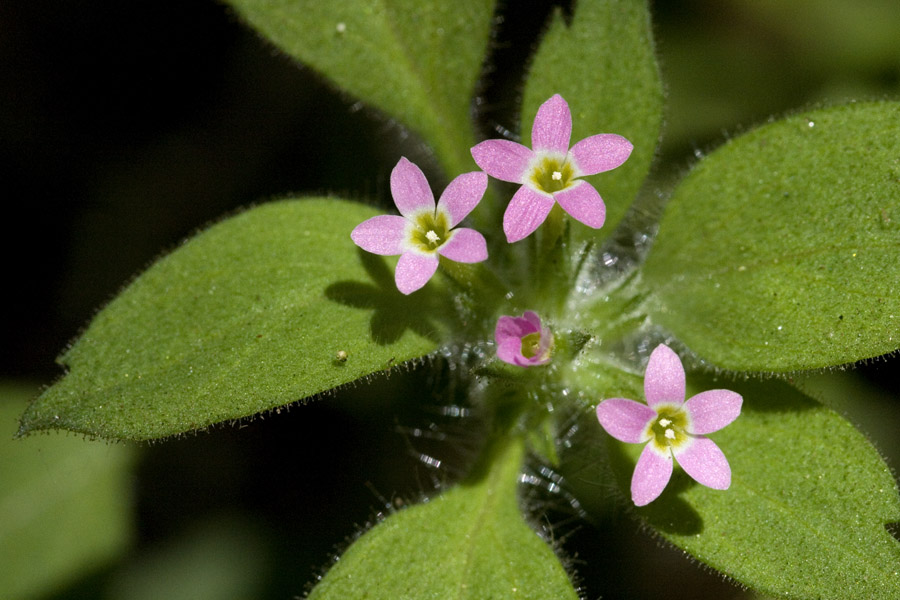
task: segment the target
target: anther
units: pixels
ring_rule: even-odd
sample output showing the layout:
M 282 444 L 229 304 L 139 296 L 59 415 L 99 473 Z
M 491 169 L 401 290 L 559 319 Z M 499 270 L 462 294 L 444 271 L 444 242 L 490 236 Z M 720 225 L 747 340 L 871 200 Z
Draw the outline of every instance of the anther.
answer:
M 556 181 L 560 181 L 562 178 L 562 173 L 559 171 L 553 171 L 551 178 Z
M 664 418 L 659 420 L 659 424 L 664 427 L 666 427 L 672 423 L 672 421 L 666 418 Z
M 430 230 L 426 232 L 425 237 L 427 238 L 429 242 L 434 243 L 435 243 L 440 240 L 439 236 L 432 230 Z
M 676 437 L 674 430 L 669 428 L 665 430 L 665 436 L 666 438 L 674 440 Z

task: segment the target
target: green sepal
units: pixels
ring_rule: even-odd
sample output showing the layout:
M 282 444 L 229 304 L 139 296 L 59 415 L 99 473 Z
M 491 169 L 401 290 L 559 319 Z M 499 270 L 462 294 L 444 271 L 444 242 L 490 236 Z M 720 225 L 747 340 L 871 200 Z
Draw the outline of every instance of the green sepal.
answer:
M 352 228 L 376 213 L 364 205 L 332 199 L 304 199 L 269 203 L 247 211 L 211 227 L 153 265 L 98 314 L 83 335 L 60 359 L 68 373 L 32 403 L 22 418 L 20 436 L 39 429 L 60 428 L 112 439 L 153 439 L 207 427 L 211 424 L 250 416 L 300 400 L 430 353 L 445 336 L 454 314 L 437 278 L 409 297 L 401 294 L 394 283 L 392 261 L 360 250 L 350 239 Z

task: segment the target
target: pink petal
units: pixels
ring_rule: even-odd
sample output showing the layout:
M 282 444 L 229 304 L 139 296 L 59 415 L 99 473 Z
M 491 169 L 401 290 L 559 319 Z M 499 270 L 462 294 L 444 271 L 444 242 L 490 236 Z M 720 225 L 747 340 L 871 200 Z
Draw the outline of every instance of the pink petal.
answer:
M 444 210 L 450 217 L 449 227 L 454 227 L 468 215 L 482 199 L 488 183 L 487 175 L 483 172 L 472 172 L 459 175 L 449 184 L 440 197 L 437 207 L 439 211 Z
M 495 340 L 497 344 L 497 357 L 505 362 L 519 366 L 527 367 L 545 364 L 550 360 L 549 356 L 544 356 L 551 340 L 549 333 L 540 328 L 540 319 L 533 311 L 526 311 L 523 317 L 500 316 L 495 331 Z M 521 354 L 522 337 L 539 331 L 541 332 L 541 341 L 540 350 L 532 358 L 527 358 Z
M 648 424 L 657 417 L 657 413 L 647 405 L 623 398 L 606 399 L 598 405 L 596 411 L 599 422 L 610 435 L 621 441 L 629 443 L 638 443 L 647 441 L 649 437 L 646 432 Z
M 706 434 L 719 430 L 734 421 L 740 414 L 742 403 L 742 396 L 730 390 L 718 389 L 703 392 L 692 397 L 685 404 L 684 408 L 690 418 L 689 433 L 696 434 Z
M 730 467 L 723 453 L 713 441 L 703 436 L 698 436 L 692 440 L 691 445 L 675 451 L 675 455 L 682 468 L 696 481 L 710 488 L 723 490 L 729 488 L 731 481 L 731 472 Z
M 515 365 L 521 356 L 522 348 L 522 338 L 533 332 L 525 330 L 529 327 L 529 323 L 524 319 L 517 317 L 509 317 L 505 315 L 497 319 L 497 327 L 494 328 L 494 341 L 497 342 L 497 358 L 503 361 Z
M 596 229 L 601 228 L 605 221 L 605 204 L 596 189 L 584 180 L 576 180 L 572 186 L 553 194 L 554 198 L 567 213 L 575 219 L 588 226 Z
M 390 186 L 393 199 L 401 215 L 408 217 L 424 209 L 434 210 L 435 204 L 433 194 L 423 173 L 419 167 L 402 156 L 392 171 L 390 178 Z
M 532 148 L 537 152 L 547 151 L 563 155 L 568 152 L 572 126 L 572 119 L 568 104 L 560 95 L 556 94 L 541 105 L 533 122 L 532 135 Z
M 519 366 L 522 366 L 521 361 L 525 360 L 521 353 L 521 340 L 518 338 L 506 338 L 502 343 L 498 343 L 497 351 L 497 355 L 499 359 L 507 363 Z
M 395 281 L 399 291 L 407 295 L 423 287 L 434 274 L 438 266 L 439 261 L 437 255 L 423 255 L 412 252 L 407 252 L 402 254 L 398 262 L 395 273 Z
M 522 318 L 532 326 L 533 330 L 528 333 L 540 331 L 542 330 L 540 317 L 535 312 L 531 311 L 524 311 Z
M 650 357 L 645 373 L 644 385 L 647 402 L 652 408 L 663 402 L 682 406 L 685 396 L 685 373 L 680 359 L 677 354 L 665 345 L 661 344 L 655 348 Z
M 466 228 L 459 228 L 452 231 L 450 240 L 438 248 L 438 253 L 453 261 L 463 263 L 476 263 L 486 260 L 488 256 L 486 241 L 482 234 L 472 229 Z
M 351 233 L 351 240 L 366 251 L 381 255 L 396 255 L 402 253 L 405 239 L 405 232 L 408 222 L 404 217 L 393 215 L 382 215 L 368 219 L 353 229 Z
M 498 320 L 495 330 L 495 339 L 499 345 L 511 339 L 515 340 L 517 344 L 521 345 L 521 338 L 538 330 L 524 319 L 519 317 L 501 316 Z
M 623 164 L 632 152 L 633 146 L 626 138 L 615 134 L 597 134 L 584 139 L 575 144 L 568 153 L 574 160 L 576 171 L 576 176 L 592 175 L 613 169 Z
M 543 222 L 552 209 L 555 202 L 552 196 L 536 191 L 524 184 L 513 196 L 504 214 L 503 226 L 508 242 L 512 243 L 523 239 L 535 231 Z
M 641 454 L 634 471 L 631 484 L 632 498 L 636 506 L 644 506 L 654 500 L 660 495 L 670 479 L 673 469 L 673 462 L 670 451 L 659 451 L 653 443 L 648 443 Z
M 532 160 L 534 155 L 532 150 L 520 144 L 507 140 L 494 139 L 484 141 L 471 148 L 471 153 L 477 165 L 489 175 L 500 180 L 515 183 L 522 183 L 528 166 Z
M 522 355 L 517 359 L 517 366 L 527 367 L 544 365 L 550 361 L 549 357 L 541 358 L 542 354 L 537 354 L 531 358 L 527 358 Z

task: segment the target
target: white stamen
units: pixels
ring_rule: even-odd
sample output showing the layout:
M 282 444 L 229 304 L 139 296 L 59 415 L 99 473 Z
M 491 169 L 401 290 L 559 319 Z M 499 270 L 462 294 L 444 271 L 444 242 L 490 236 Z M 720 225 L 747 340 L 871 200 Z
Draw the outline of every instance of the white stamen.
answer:
M 672 421 L 666 418 L 662 418 L 664 419 L 660 419 L 659 424 L 664 427 L 666 427 L 672 423 Z
M 665 432 L 665 436 L 666 438 L 674 440 L 676 437 L 676 435 L 673 429 L 666 429 Z
M 427 238 L 429 242 L 434 243 L 435 243 L 440 240 L 439 236 L 432 230 L 430 230 L 426 232 L 425 237 Z
M 554 171 L 551 176 L 553 180 L 558 181 L 562 180 L 562 173 L 559 171 Z

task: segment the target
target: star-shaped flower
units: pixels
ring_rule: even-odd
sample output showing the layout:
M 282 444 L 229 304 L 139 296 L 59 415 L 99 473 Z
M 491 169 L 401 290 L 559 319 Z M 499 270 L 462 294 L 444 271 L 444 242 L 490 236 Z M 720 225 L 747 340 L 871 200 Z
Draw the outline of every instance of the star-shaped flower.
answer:
M 439 263 L 439 255 L 456 262 L 473 263 L 484 261 L 488 256 L 485 238 L 477 231 L 467 228 L 455 228 L 475 207 L 481 199 L 487 187 L 487 176 L 481 172 L 464 173 L 456 178 L 447 186 L 436 205 L 433 194 L 423 173 L 417 166 L 403 156 L 390 174 L 390 187 L 395 204 L 402 216 L 384 215 L 373 217 L 358 225 L 351 233 L 351 240 L 366 251 L 381 255 L 400 255 L 395 272 L 395 283 L 402 294 L 409 294 L 423 287 L 436 271 Z
M 666 345 L 659 345 L 652 353 L 646 369 L 644 384 L 647 405 L 623 398 L 608 399 L 597 405 L 597 416 L 604 429 L 618 440 L 630 443 L 647 443 L 636 465 L 631 484 L 632 499 L 636 505 L 643 506 L 657 498 L 668 483 L 673 470 L 673 456 L 693 479 L 707 487 L 723 490 L 730 486 L 731 470 L 725 456 L 715 443 L 704 435 L 727 426 L 739 416 L 743 397 L 732 391 L 721 389 L 706 391 L 692 397 L 685 402 L 685 373 L 679 357 Z
M 542 365 L 550 362 L 550 355 L 553 342 L 553 336 L 549 329 L 542 326 L 540 318 L 537 314 L 531 311 L 526 311 L 522 317 L 500 316 L 495 331 L 495 339 L 497 346 L 497 356 L 504 362 L 523 367 Z
M 578 178 L 614 169 L 624 163 L 634 147 L 626 138 L 615 134 L 600 134 L 587 137 L 569 148 L 572 125 L 571 113 L 565 100 L 558 93 L 541 105 L 533 122 L 532 135 L 533 150 L 513 141 L 497 139 L 483 141 L 471 149 L 474 160 L 488 174 L 500 180 L 522 184 L 511 200 L 504 215 L 503 225 L 507 240 L 511 243 L 525 238 L 537 229 L 549 214 L 556 202 L 571 216 L 591 228 L 602 228 L 606 213 L 605 205 L 594 186 Z

